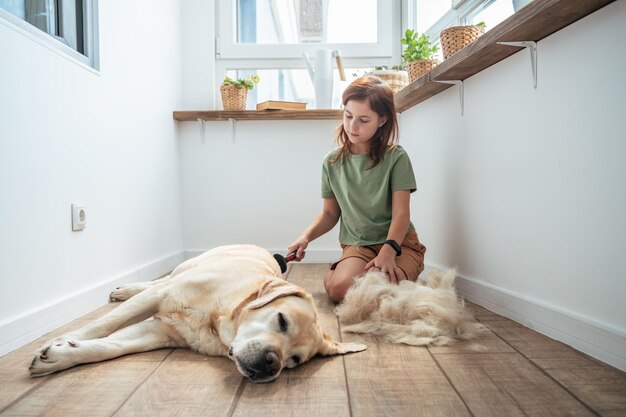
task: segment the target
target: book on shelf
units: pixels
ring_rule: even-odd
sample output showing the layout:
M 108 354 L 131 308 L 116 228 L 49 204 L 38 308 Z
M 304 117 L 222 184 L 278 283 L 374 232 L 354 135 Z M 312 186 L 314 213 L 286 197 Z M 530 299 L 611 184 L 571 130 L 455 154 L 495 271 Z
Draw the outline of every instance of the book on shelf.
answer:
M 274 100 L 269 100 L 257 104 L 257 110 L 276 110 L 280 109 L 291 110 L 302 110 L 306 109 L 307 103 L 305 102 L 278 101 Z

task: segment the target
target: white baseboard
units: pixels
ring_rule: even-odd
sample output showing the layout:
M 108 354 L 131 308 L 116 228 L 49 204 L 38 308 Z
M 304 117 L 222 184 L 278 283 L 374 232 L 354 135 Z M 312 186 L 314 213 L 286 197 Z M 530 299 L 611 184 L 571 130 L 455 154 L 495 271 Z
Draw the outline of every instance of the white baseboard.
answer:
M 109 294 L 114 288 L 122 284 L 134 282 L 152 280 L 170 271 L 184 260 L 184 253 L 180 252 L 141 266 L 133 270 L 111 279 L 34 309 L 9 318 L 0 322 L 0 356 L 18 348 L 40 337 L 45 334 L 70 322 L 108 303 Z
M 580 316 L 575 313 L 558 308 L 479 280 L 465 277 L 457 274 L 456 287 L 460 296 L 487 309 L 517 322 L 527 327 L 561 342 L 619 369 L 626 371 L 626 334 L 622 331 Z M 448 269 L 433 265 L 428 266 L 437 269 Z
M 342 251 L 338 249 L 336 250 L 307 250 L 305 257 L 301 263 L 331 263 L 335 262 L 341 257 Z M 204 252 L 204 250 L 186 250 L 185 253 L 187 259 L 197 256 Z M 284 247 L 279 249 L 267 249 L 270 253 L 275 254 L 280 254 L 286 256 Z

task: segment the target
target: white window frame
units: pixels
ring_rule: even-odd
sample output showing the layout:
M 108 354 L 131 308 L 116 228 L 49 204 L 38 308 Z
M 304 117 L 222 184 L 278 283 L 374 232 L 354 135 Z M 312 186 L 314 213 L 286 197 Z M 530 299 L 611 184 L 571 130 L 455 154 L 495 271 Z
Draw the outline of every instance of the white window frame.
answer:
M 33 25 L 5 10 L 0 7 L 0 22 L 59 54 L 90 69 L 99 71 L 98 24 L 98 0 L 82 0 L 83 28 L 78 32 L 82 31 L 84 53 L 78 53 L 75 39 L 78 29 L 75 24 L 76 2 L 72 0 L 60 0 L 61 7 L 60 25 L 63 33 L 68 34 L 67 38 L 57 36 L 46 33 Z
M 216 13 L 216 74 L 218 78 L 223 78 L 227 70 L 240 69 L 301 69 L 306 67 L 302 57 L 303 52 L 312 57 L 317 49 L 335 49 L 341 51 L 344 67 L 369 67 L 400 64 L 401 59 L 400 38 L 402 30 L 399 26 L 401 17 L 401 5 L 405 0 L 377 0 L 378 10 L 378 29 L 379 39 L 377 43 L 350 44 L 346 43 L 331 44 L 319 43 L 295 44 L 238 44 L 236 37 L 236 2 L 232 0 L 217 0 L 215 5 L 218 9 Z
M 431 42 L 438 42 L 440 37 L 440 32 L 444 29 L 451 26 L 466 25 L 471 24 L 470 20 L 472 16 L 495 1 L 496 0 L 451 0 L 451 9 L 446 13 L 429 28 L 424 33 L 430 38 Z M 415 5 L 419 0 L 407 0 L 413 4 L 414 10 L 416 10 Z

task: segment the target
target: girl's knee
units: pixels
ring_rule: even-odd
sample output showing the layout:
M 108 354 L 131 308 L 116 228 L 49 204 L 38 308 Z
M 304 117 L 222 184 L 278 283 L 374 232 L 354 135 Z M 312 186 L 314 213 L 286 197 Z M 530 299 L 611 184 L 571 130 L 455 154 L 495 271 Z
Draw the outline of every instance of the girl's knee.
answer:
M 355 280 L 355 277 L 341 276 L 336 273 L 332 273 L 335 271 L 330 271 L 330 273 L 325 277 L 324 282 L 324 286 L 327 293 L 333 302 L 338 302 L 342 301 L 349 288 L 351 287 Z

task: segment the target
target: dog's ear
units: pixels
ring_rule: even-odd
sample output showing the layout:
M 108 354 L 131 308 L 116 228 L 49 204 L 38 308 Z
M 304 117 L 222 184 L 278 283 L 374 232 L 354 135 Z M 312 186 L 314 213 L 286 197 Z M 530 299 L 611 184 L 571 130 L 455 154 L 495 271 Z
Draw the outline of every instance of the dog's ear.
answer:
M 318 354 L 325 356 L 336 355 L 362 351 L 367 349 L 367 345 L 356 343 L 346 343 L 338 342 L 334 341 L 331 337 L 322 332 L 323 336 L 318 349 Z
M 278 298 L 292 295 L 309 299 L 313 298 L 301 288 L 282 279 L 272 279 L 264 283 L 259 290 L 257 298 L 248 305 L 248 309 L 256 309 L 262 307 Z

